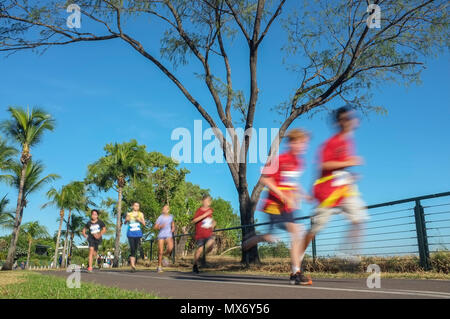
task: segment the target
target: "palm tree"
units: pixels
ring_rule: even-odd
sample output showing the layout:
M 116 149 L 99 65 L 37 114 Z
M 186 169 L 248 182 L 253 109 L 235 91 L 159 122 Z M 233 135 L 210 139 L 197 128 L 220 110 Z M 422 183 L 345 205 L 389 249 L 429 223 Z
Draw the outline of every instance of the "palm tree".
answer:
M 0 170 L 3 170 L 8 168 L 11 163 L 12 160 L 11 157 L 17 154 L 17 150 L 13 147 L 7 146 L 6 142 L 0 138 Z
M 68 256 L 72 256 L 72 254 L 74 238 L 76 235 L 79 239 L 81 236 L 81 234 L 84 227 L 87 222 L 87 218 L 83 216 L 75 215 L 77 216 L 72 216 L 71 221 L 69 227 L 70 238 L 70 242 L 68 252 Z
M 11 270 L 14 260 L 22 217 L 25 192 L 25 185 L 26 173 L 30 166 L 28 165 L 31 160 L 30 148 L 38 143 L 42 138 L 45 131 L 53 131 L 54 127 L 54 121 L 51 116 L 38 107 L 31 110 L 27 109 L 10 107 L 8 109 L 12 119 L 4 121 L 0 123 L 0 129 L 15 142 L 21 146 L 21 155 L 20 159 L 21 167 L 20 174 L 18 174 L 19 179 L 17 187 L 18 191 L 17 205 L 16 206 L 14 228 L 12 232 L 11 240 L 6 261 L 1 270 Z
M 71 222 L 72 216 L 72 210 L 82 211 L 86 211 L 88 204 L 88 199 L 86 195 L 86 188 L 84 182 L 74 181 L 67 185 L 68 193 L 68 208 L 69 212 L 68 217 L 66 223 L 66 228 L 64 244 L 62 255 L 62 262 L 61 267 L 65 267 L 67 265 L 66 260 L 68 244 L 69 236 L 69 230 Z
M 55 266 L 56 268 L 59 249 L 61 238 L 61 234 L 62 226 L 64 221 L 65 209 L 69 209 L 70 201 L 70 196 L 69 191 L 71 190 L 67 186 L 63 186 L 59 191 L 55 188 L 51 188 L 47 193 L 47 198 L 51 200 L 43 205 L 42 204 L 42 209 L 47 207 L 51 205 L 59 209 L 59 225 L 56 242 L 55 251 L 53 261 L 54 268 Z
M 26 264 L 28 268 L 29 266 L 29 262 L 31 253 L 31 249 L 33 241 L 33 240 L 44 237 L 49 236 L 49 235 L 45 226 L 41 225 L 40 225 L 38 221 L 32 221 L 34 222 L 30 222 L 23 224 L 22 228 L 27 237 L 28 243 L 27 260 Z
M 0 201 L 0 227 L 7 229 L 12 229 L 14 224 L 14 214 L 6 210 L 6 206 L 8 205 L 9 201 L 6 197 L 6 194 Z
M 113 267 L 118 267 L 120 251 L 120 240 L 122 221 L 122 208 L 123 190 L 127 183 L 135 181 L 145 176 L 145 171 L 147 164 L 147 153 L 144 146 L 139 146 L 135 140 L 120 144 L 107 144 L 104 149 L 106 151 L 106 155 L 88 167 L 88 172 L 87 183 L 94 184 L 101 190 L 107 191 L 113 189 L 118 192 L 117 210 L 117 214 L 114 257 Z
M 13 162 L 8 170 L 10 174 L 3 175 L 2 179 L 9 183 L 12 187 L 16 188 L 20 193 L 20 186 L 22 190 L 21 202 L 19 206 L 20 210 L 18 214 L 16 214 L 13 229 L 11 242 L 9 247 L 7 260 L 3 266 L 2 270 L 11 269 L 14 260 L 18 237 L 22 220 L 24 208 L 27 206 L 27 199 L 30 194 L 38 190 L 48 183 L 60 177 L 55 174 L 49 174 L 41 178 L 43 174 L 44 168 L 43 164 L 39 161 L 34 162 L 30 160 L 25 167 L 25 171 L 23 171 L 21 162 Z

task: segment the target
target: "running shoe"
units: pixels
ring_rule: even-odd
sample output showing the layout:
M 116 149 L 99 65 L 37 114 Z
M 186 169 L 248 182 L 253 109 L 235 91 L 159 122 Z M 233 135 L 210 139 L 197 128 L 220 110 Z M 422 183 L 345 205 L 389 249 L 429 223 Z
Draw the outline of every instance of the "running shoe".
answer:
M 166 267 L 169 265 L 169 259 L 166 257 L 164 257 L 162 261 L 163 266 Z
M 163 272 L 162 267 L 157 267 L 157 273 L 162 273 Z
M 87 272 L 92 273 L 93 269 L 92 267 L 88 267 L 87 270 Z
M 199 273 L 199 270 L 197 265 L 194 265 L 193 268 L 193 272 L 197 274 Z
M 303 273 L 299 271 L 295 274 L 291 274 L 290 277 L 290 284 L 293 285 L 312 285 L 312 280 L 303 274 Z

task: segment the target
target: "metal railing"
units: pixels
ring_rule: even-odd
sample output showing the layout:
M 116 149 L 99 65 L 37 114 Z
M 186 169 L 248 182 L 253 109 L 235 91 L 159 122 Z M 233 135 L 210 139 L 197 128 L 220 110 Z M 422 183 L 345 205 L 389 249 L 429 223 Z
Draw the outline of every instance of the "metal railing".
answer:
M 450 240 L 450 202 L 427 203 L 437 199 L 441 200 L 450 196 L 450 192 L 441 193 L 410 198 L 371 205 L 368 206 L 370 220 L 365 223 L 363 241 L 359 242 L 362 246 L 361 256 L 383 256 L 418 255 L 420 259 L 420 265 L 426 270 L 430 270 L 430 251 L 443 250 L 449 250 Z M 324 230 L 315 237 L 307 251 L 315 261 L 318 256 L 331 256 L 337 252 L 350 251 L 354 248 L 342 248 L 337 241 L 348 235 L 347 228 L 349 223 L 341 216 L 335 220 L 331 220 Z M 249 225 L 244 225 L 214 230 L 215 233 L 231 231 L 253 226 L 260 233 L 267 232 L 262 228 L 271 225 L 270 221 Z M 155 239 L 149 239 L 150 244 L 149 255 L 151 261 Z M 194 235 L 194 233 L 186 234 L 173 234 L 174 239 Z M 295 221 L 311 220 L 311 216 L 296 217 Z M 173 262 L 175 262 L 176 250 L 176 239 L 172 254 Z M 288 241 L 290 234 L 286 233 L 279 239 Z M 398 209 L 385 211 L 380 209 L 394 206 Z M 205 249 L 203 249 L 203 258 L 205 258 Z

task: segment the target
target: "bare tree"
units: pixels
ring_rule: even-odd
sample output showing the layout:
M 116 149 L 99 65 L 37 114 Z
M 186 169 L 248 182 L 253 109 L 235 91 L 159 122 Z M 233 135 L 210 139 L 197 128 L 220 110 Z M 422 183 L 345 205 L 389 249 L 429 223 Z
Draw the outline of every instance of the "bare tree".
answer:
M 303 65 L 287 65 L 301 76 L 302 80 L 295 84 L 291 97 L 286 97 L 275 110 L 284 115 L 279 132 L 269 152 L 269 158 L 277 151 L 280 140 L 294 120 L 305 114 L 326 108 L 326 104 L 333 99 L 341 99 L 365 111 L 382 109 L 370 106 L 370 91 L 374 85 L 395 80 L 406 84 L 419 79 L 424 57 L 433 55 L 448 46 L 448 33 L 447 0 L 376 0 L 372 2 L 381 8 L 381 28 L 370 28 L 367 19 L 376 11 L 367 9 L 371 1 L 357 0 L 310 1 L 262 0 L 81 0 L 77 2 L 81 9 L 83 29 L 71 29 L 66 26 L 66 1 L 4 0 L 0 6 L 0 50 L 9 53 L 30 49 L 40 51 L 55 45 L 102 41 L 115 39 L 123 41 L 167 76 L 210 125 L 220 143 L 239 197 L 241 223 L 248 225 L 254 222 L 254 213 L 262 188 L 259 182 L 250 192 L 247 180 L 247 156 L 252 134 L 245 135 L 241 141 L 234 134 L 235 124 L 241 119 L 245 130 L 253 128 L 257 107 L 259 89 L 258 78 L 258 56 L 263 42 L 267 46 L 273 43 L 264 41 L 274 25 L 279 24 L 285 29 L 286 43 L 282 48 L 287 62 L 301 59 Z M 243 42 L 247 52 L 249 83 L 247 92 L 233 88 L 230 52 L 234 40 Z M 149 26 L 161 23 L 167 29 L 161 39 L 159 55 L 154 53 L 128 30 L 133 18 L 148 21 Z M 205 84 L 212 101 L 207 105 L 202 104 L 176 74 L 178 68 L 193 61 L 197 64 L 201 75 L 197 78 Z M 257 248 L 242 254 L 243 262 L 259 262 Z M 255 229 L 248 227 L 243 230 L 243 238 L 253 234 Z M 233 138 L 228 140 L 219 128 L 226 128 Z M 240 153 L 244 161 L 237 160 Z

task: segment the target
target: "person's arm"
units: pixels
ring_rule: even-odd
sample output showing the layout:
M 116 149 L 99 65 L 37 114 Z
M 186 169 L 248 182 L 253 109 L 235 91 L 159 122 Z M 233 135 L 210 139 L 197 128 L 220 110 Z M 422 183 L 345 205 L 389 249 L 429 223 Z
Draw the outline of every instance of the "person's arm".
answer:
M 141 222 L 142 226 L 145 226 L 146 225 L 144 215 L 142 214 L 138 220 L 139 221 Z
M 305 199 L 310 202 L 314 201 L 314 197 L 308 194 L 300 184 L 298 186 L 298 192 L 299 200 L 301 200 Z
M 327 161 L 323 163 L 322 164 L 322 170 L 329 171 L 337 170 L 349 167 L 361 165 L 363 160 L 359 157 L 354 156 L 347 159 L 349 160 L 343 161 Z
M 157 219 L 158 220 L 156 220 L 153 228 L 156 230 L 157 230 L 161 229 L 160 220 L 159 216 Z
M 82 231 L 82 235 L 87 239 L 88 235 L 87 237 L 86 231 L 86 227 L 84 227 Z
M 104 223 L 100 233 L 100 237 L 102 237 L 106 232 L 106 226 Z
M 324 171 L 330 171 L 342 169 L 353 166 L 357 166 L 362 164 L 362 159 L 359 157 L 353 155 L 353 151 L 348 143 L 343 145 L 327 144 L 323 147 L 321 156 L 322 160 L 321 169 Z M 340 151 L 336 151 L 338 146 L 340 146 Z M 344 160 L 335 160 L 337 159 L 346 159 Z
M 286 196 L 286 194 L 281 191 L 276 185 L 275 181 L 272 177 L 268 177 L 263 175 L 261 178 L 261 183 L 265 186 L 277 196 L 281 201 L 287 203 L 285 202 L 290 203 L 290 206 L 294 206 L 292 202 L 293 202 L 293 199 Z
M 128 224 L 126 223 L 129 222 L 131 218 L 130 214 L 128 213 L 127 213 L 124 224 Z
M 200 221 L 206 217 L 207 217 L 210 213 L 209 209 L 207 212 L 203 214 L 196 218 L 194 218 L 192 222 L 195 224 Z
M 171 226 L 171 232 L 174 233 L 175 233 L 175 225 L 174 221 L 172 221 Z

